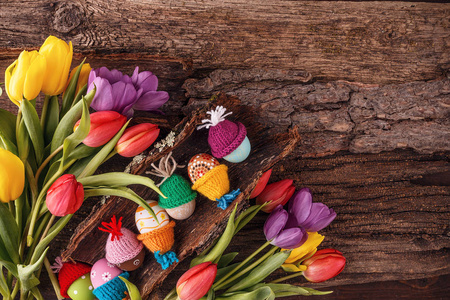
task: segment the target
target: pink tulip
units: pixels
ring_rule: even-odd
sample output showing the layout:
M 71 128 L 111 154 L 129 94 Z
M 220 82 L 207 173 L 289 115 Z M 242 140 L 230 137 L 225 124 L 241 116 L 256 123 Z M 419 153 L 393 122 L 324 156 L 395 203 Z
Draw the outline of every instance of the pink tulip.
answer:
M 346 260 L 342 253 L 334 249 L 325 249 L 318 251 L 310 258 L 305 261 L 301 264 L 307 266 L 307 269 L 303 273 L 304 276 L 308 281 L 317 283 L 325 281 L 334 277 L 341 273 L 345 266 Z
M 217 270 L 217 265 L 210 262 L 205 262 L 191 268 L 180 277 L 176 285 L 176 289 L 178 296 L 181 300 L 197 300 L 201 298 L 206 295 L 213 284 L 216 276 Z
M 84 198 L 84 192 L 83 185 L 77 181 L 73 174 L 65 174 L 56 180 L 47 191 L 46 204 L 50 212 L 54 215 L 60 217 L 75 213 L 81 206 L 83 202 Z
M 114 111 L 101 111 L 90 114 L 90 120 L 91 122 L 89 134 L 83 141 L 84 144 L 90 147 L 98 147 L 103 145 L 107 143 L 122 127 L 127 121 L 126 117 Z M 77 129 L 80 123 L 80 119 L 74 126 L 74 131 Z
M 155 141 L 158 136 L 160 131 L 157 125 L 149 123 L 143 123 L 131 127 L 126 129 L 124 133 L 118 142 L 116 146 L 116 150 L 121 156 L 128 157 L 132 157 L 137 155 L 141 153 L 149 147 Z
M 256 203 L 260 205 L 266 202 L 272 201 L 261 210 L 269 214 L 273 210 L 279 205 L 285 205 L 293 195 L 295 191 L 295 187 L 293 184 L 293 180 L 287 179 L 267 185 L 262 192 L 256 199 Z
M 256 185 L 249 198 L 252 199 L 258 196 L 263 191 L 267 184 L 272 172 L 272 169 L 271 169 L 262 174 Z

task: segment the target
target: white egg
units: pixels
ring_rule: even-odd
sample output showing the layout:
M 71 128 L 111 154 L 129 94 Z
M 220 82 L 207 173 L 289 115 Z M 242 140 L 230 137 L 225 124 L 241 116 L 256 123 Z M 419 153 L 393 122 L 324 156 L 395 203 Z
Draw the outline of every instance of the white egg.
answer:
M 251 149 L 250 141 L 249 140 L 247 136 L 246 136 L 242 143 L 231 153 L 224 157 L 222 158 L 228 161 L 234 163 L 239 163 L 243 161 L 249 156 Z
M 137 209 L 135 215 L 135 223 L 140 233 L 142 234 L 153 231 L 166 225 L 170 222 L 169 216 L 165 210 L 159 206 L 157 201 L 149 200 L 147 202 L 154 212 L 156 216 L 159 223 L 154 219 L 153 215 L 144 208 L 140 206 Z
M 174 219 L 179 220 L 183 220 L 189 218 L 193 213 L 195 209 L 196 204 L 195 199 L 191 201 L 180 206 L 168 209 L 166 209 L 166 212 Z

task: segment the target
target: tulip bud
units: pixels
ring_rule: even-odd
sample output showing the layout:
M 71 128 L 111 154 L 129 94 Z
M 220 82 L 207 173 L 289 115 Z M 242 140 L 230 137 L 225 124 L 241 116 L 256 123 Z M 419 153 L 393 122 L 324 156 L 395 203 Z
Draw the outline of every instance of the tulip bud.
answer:
M 119 140 L 116 146 L 116 150 L 121 156 L 128 157 L 132 157 L 137 155 L 141 153 L 149 147 L 155 141 L 158 136 L 160 131 L 157 125 L 149 123 L 143 123 L 127 128 Z
M 89 63 L 84 63 L 81 69 L 78 79 L 75 92 L 74 95 L 77 95 L 81 88 L 85 85 L 87 85 L 89 75 L 92 68 L 91 68 Z M 69 83 L 72 79 L 77 70 L 78 67 L 75 67 L 71 72 L 65 88 L 65 90 L 66 90 Z
M 46 71 L 46 58 L 38 53 L 37 51 L 22 51 L 17 60 L 12 63 L 5 71 L 5 89 L 11 101 L 19 106 L 21 102 L 24 98 L 30 100 L 36 98 L 41 90 L 44 80 L 43 75 Z
M 262 174 L 256 185 L 249 198 L 252 199 L 257 197 L 263 191 L 267 184 L 272 172 L 272 169 L 271 169 Z
M 213 284 L 216 276 L 217 270 L 217 265 L 210 262 L 205 262 L 191 268 L 180 277 L 176 285 L 176 289 L 178 296 L 181 300 L 197 300 L 201 298 L 206 295 Z
M 114 111 L 101 111 L 90 114 L 90 130 L 88 135 L 83 141 L 84 144 L 90 147 L 98 147 L 103 145 L 107 143 L 122 127 L 126 122 L 126 117 Z M 80 119 L 74 126 L 74 131 L 77 129 L 80 123 Z
M 269 213 L 277 206 L 281 204 L 281 205 L 285 205 L 290 198 L 291 198 L 295 191 L 295 187 L 293 184 L 293 180 L 287 179 L 267 185 L 262 192 L 256 199 L 256 203 L 260 205 L 266 202 L 272 201 L 269 204 L 262 208 L 262 211 Z
M 81 206 L 83 202 L 84 198 L 84 192 L 83 185 L 77 181 L 73 174 L 65 174 L 56 180 L 47 191 L 46 204 L 49 210 L 53 215 L 61 217 L 66 215 L 75 213 Z
M 289 256 L 284 263 L 289 264 L 293 263 L 297 264 L 303 260 L 310 257 L 311 256 L 317 251 L 317 248 L 324 239 L 324 236 L 319 234 L 316 232 L 308 232 L 308 237 L 305 243 L 300 246 L 292 250 Z
M 24 166 L 21 160 L 15 155 L 9 151 L 0 148 L 0 201 L 4 203 L 15 200 L 22 194 L 24 188 L 25 178 L 25 173 Z
M 73 54 L 72 43 L 67 44 L 66 42 L 53 36 L 49 36 L 41 47 L 39 53 L 46 57 L 47 67 L 43 79 L 42 91 L 47 95 L 59 95 L 64 91 L 67 82 Z
M 308 281 L 317 283 L 325 281 L 334 277 L 341 273 L 344 268 L 346 260 L 342 253 L 334 249 L 325 249 L 318 251 L 310 258 L 301 263 L 308 268 L 303 273 L 303 275 Z

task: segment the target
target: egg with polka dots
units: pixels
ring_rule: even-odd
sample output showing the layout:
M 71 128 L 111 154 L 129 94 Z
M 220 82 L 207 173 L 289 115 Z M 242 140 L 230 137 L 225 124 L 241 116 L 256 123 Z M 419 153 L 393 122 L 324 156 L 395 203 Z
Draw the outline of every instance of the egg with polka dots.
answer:
M 95 295 L 93 294 L 93 290 L 94 288 L 92 282 L 91 284 L 90 274 L 88 273 L 84 275 L 83 275 L 74 281 L 68 289 L 67 292 L 71 299 L 78 300 L 92 300 L 96 299 Z
M 209 171 L 220 164 L 218 160 L 209 154 L 203 153 L 195 155 L 194 155 L 189 162 L 187 168 L 189 177 L 192 183 L 194 183 L 203 176 Z
M 147 202 L 154 212 L 157 218 L 158 222 L 155 219 L 152 214 L 144 208 L 140 206 L 137 209 L 135 213 L 135 223 L 138 230 L 141 234 L 144 234 L 153 231 L 162 227 L 166 225 L 170 222 L 169 216 L 165 210 L 159 206 L 157 201 L 152 200 L 148 200 Z
M 103 258 L 99 260 L 92 266 L 90 277 L 93 287 L 96 288 L 108 282 L 123 273 L 123 271 L 113 264 L 109 263 L 106 259 L 107 258 Z

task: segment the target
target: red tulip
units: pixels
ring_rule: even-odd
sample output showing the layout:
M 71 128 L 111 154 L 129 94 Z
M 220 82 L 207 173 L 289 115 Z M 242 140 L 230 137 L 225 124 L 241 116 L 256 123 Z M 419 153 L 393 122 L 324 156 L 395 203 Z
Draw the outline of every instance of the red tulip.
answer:
M 197 300 L 201 298 L 206 295 L 213 284 L 216 276 L 217 270 L 217 265 L 210 262 L 205 262 L 191 268 L 180 277 L 176 285 L 176 289 L 178 296 L 181 300 Z
M 310 258 L 305 261 L 301 264 L 307 266 L 307 269 L 303 273 L 304 276 L 308 281 L 317 283 L 325 281 L 334 277 L 341 273 L 345 266 L 346 260 L 342 253 L 334 249 L 325 249 L 318 251 Z
M 267 184 L 272 172 L 272 169 L 271 169 L 263 173 L 251 194 L 249 198 L 252 199 L 256 197 L 263 191 Z
M 295 187 L 293 184 L 293 180 L 287 179 L 267 185 L 262 192 L 256 199 L 256 203 L 260 205 L 266 202 L 272 201 L 271 203 L 262 208 L 262 211 L 269 213 L 276 207 L 281 204 L 281 205 L 285 205 L 295 192 Z
M 77 181 L 73 174 L 65 174 L 56 180 L 47 191 L 46 204 L 49 210 L 53 215 L 61 217 L 66 215 L 75 213 L 81 206 L 83 202 L 84 198 L 84 192 L 83 185 Z
M 90 114 L 90 118 L 91 123 L 90 126 L 90 130 L 88 135 L 83 141 L 84 144 L 90 147 L 98 147 L 103 145 L 107 143 L 122 127 L 127 121 L 126 117 L 114 111 L 101 111 Z M 74 126 L 74 131 L 77 129 L 80 123 L 80 119 Z
M 143 123 L 131 127 L 126 129 L 124 133 L 118 142 L 116 146 L 116 150 L 121 156 L 128 157 L 132 157 L 137 155 L 141 153 L 149 147 L 155 141 L 158 136 L 160 131 L 157 125 L 149 123 Z

